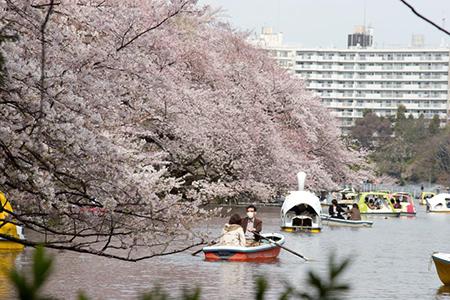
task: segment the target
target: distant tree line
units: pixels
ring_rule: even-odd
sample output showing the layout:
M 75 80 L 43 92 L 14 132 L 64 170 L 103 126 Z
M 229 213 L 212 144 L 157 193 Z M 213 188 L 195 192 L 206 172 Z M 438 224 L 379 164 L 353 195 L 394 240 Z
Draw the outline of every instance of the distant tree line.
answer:
M 381 175 L 388 175 L 398 179 L 400 184 L 407 182 L 427 182 L 445 184 L 450 180 L 450 129 L 448 125 L 442 128 L 440 126 L 440 120 L 437 114 L 430 120 L 425 119 L 423 113 L 416 119 L 412 115 L 406 116 L 406 106 L 400 105 L 395 116 L 386 117 L 380 116 L 369 110 L 365 111 L 362 119 L 356 121 L 355 126 L 351 128 L 350 135 L 353 141 L 360 147 L 370 151 L 369 159 L 376 165 L 377 172 Z

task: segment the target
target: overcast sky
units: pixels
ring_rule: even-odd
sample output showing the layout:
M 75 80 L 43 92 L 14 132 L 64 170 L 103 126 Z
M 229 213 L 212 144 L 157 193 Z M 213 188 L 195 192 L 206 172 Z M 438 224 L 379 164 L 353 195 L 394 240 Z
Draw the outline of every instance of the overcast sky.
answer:
M 272 27 L 276 32 L 282 32 L 286 44 L 308 47 L 346 47 L 347 35 L 353 31 L 355 25 L 361 25 L 365 22 L 374 28 L 374 41 L 377 47 L 398 46 L 409 46 L 412 34 L 423 34 L 426 46 L 439 46 L 443 40 L 450 46 L 450 38 L 414 15 L 410 9 L 405 6 L 398 0 L 200 0 L 200 4 L 208 4 L 214 7 L 223 7 L 221 17 L 240 29 L 250 30 L 259 33 L 262 26 Z M 450 0 L 406 0 L 411 4 L 421 13 L 442 26 L 444 17 L 447 31 L 450 27 Z

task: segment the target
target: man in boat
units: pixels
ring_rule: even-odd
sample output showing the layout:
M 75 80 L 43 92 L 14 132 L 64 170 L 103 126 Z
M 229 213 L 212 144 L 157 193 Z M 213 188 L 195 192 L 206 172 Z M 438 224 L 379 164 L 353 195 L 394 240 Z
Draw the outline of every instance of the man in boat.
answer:
M 329 208 L 329 213 L 330 217 L 335 218 L 345 219 L 343 215 L 344 211 L 340 205 L 338 205 L 338 203 L 336 199 L 333 199 L 331 204 L 332 204 Z
M 259 245 L 259 236 L 258 236 L 262 230 L 262 221 L 256 218 L 256 207 L 253 205 L 249 205 L 246 209 L 246 214 L 247 216 L 243 219 L 241 224 L 244 231 L 247 244 L 247 246 L 254 246 Z M 257 232 L 257 235 L 253 234 Z

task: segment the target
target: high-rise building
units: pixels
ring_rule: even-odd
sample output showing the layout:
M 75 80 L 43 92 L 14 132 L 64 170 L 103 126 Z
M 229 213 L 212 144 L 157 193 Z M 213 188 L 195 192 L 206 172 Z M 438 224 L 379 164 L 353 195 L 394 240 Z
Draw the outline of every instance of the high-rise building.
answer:
M 281 46 L 273 47 L 265 45 L 269 55 L 276 59 L 281 66 L 305 80 L 307 88 L 321 97 L 323 103 L 338 119 L 340 125 L 344 132 L 353 125 L 355 120 L 363 117 L 364 110 L 369 109 L 381 116 L 395 115 L 397 109 L 400 104 L 406 106 L 407 112 L 417 118 L 422 114 L 429 119 L 437 114 L 444 124 L 448 119 L 449 113 L 449 56 L 449 48 L 428 48 L 378 49 L 369 47 L 365 48 L 356 47 L 348 49 L 332 49 L 289 47 Z
M 364 48 L 371 47 L 373 43 L 372 30 L 369 28 L 367 31 L 365 26 L 356 26 L 354 33 L 348 35 L 347 47 L 350 48 Z

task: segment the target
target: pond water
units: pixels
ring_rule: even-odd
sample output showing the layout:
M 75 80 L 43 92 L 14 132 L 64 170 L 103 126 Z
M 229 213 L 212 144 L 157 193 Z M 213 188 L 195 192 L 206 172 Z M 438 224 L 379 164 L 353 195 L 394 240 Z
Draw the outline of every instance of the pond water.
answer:
M 433 251 L 450 252 L 450 214 L 426 214 L 424 206 L 417 206 L 418 212 L 416 217 L 385 218 L 379 217 L 367 218 L 374 221 L 373 228 L 334 228 L 325 226 L 322 232 L 316 234 L 294 233 L 282 233 L 287 237 L 284 245 L 314 260 L 306 262 L 288 252 L 282 251 L 278 260 L 272 263 L 205 262 L 201 253 L 196 258 L 187 253 L 135 263 L 130 263 L 83 254 L 64 252 L 54 252 L 56 259 L 55 271 L 45 289 L 47 293 L 62 299 L 76 299 L 77 291 L 82 290 L 93 299 L 137 299 L 138 295 L 159 284 L 171 294 L 178 297 L 184 288 L 201 287 L 203 299 L 253 299 L 254 281 L 257 276 L 264 275 L 270 282 L 269 298 L 274 300 L 288 282 L 300 289 L 306 288 L 305 279 L 309 270 L 313 270 L 321 274 L 326 274 L 329 253 L 337 253 L 338 257 L 350 257 L 352 262 L 341 280 L 351 284 L 351 290 L 347 295 L 347 299 L 450 299 L 450 291 L 442 287 L 436 272 L 434 265 L 430 264 L 430 257 Z M 264 222 L 263 232 L 279 232 L 279 208 L 268 208 L 259 210 L 259 216 Z M 18 267 L 28 269 L 31 262 L 32 249 L 27 249 L 16 257 L 0 255 L 0 262 L 3 269 L 6 262 L 14 261 Z M 219 233 L 226 219 L 217 219 L 203 225 Z M 10 288 L 0 289 L 0 299 L 12 298 Z M 0 283 L 5 286 L 4 278 L 0 274 Z

